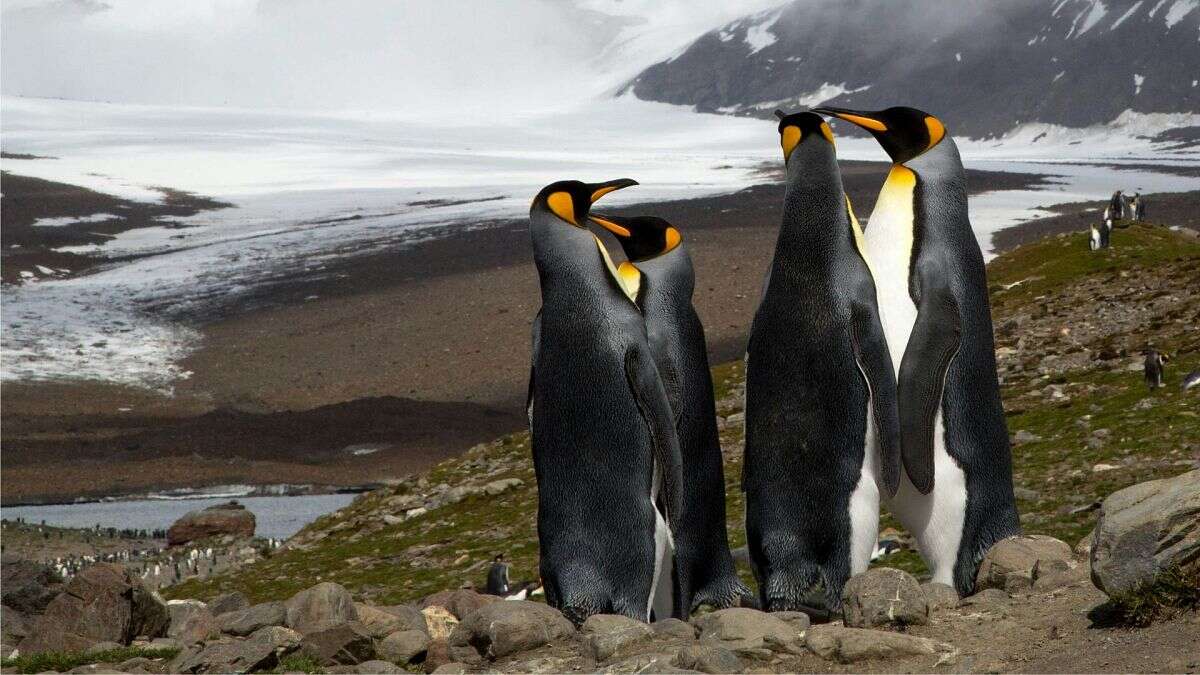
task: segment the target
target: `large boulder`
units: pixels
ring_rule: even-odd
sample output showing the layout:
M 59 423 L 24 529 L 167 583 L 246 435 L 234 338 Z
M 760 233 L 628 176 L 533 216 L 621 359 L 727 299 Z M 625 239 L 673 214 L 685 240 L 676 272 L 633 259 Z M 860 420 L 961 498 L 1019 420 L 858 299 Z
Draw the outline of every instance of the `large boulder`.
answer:
M 422 630 L 399 630 L 383 638 L 377 645 L 377 656 L 387 661 L 402 665 L 407 665 L 411 663 L 420 663 L 424 661 L 429 647 L 430 640 L 428 634 Z
M 568 637 L 575 633 L 574 625 L 557 610 L 546 605 L 527 601 L 502 601 L 484 606 L 466 616 L 449 637 L 449 656 L 456 661 L 470 663 L 480 663 L 484 658 L 493 659 L 539 647 L 553 640 Z
M 256 521 L 254 514 L 235 501 L 189 512 L 177 520 L 168 530 L 167 535 L 168 545 L 174 546 L 209 537 L 229 534 L 240 537 L 252 537 L 255 531 Z
M 926 655 L 953 651 L 951 646 L 929 639 L 895 632 L 854 628 L 831 625 L 820 625 L 807 630 L 806 645 L 812 652 L 825 659 L 848 663 L 871 659 L 880 659 Z
M 289 629 L 276 626 L 263 628 L 245 640 L 228 639 L 211 643 L 182 652 L 167 666 L 167 672 L 178 673 L 242 673 L 274 669 L 278 665 L 280 658 L 296 649 L 301 644 L 301 635 Z
M 359 622 L 348 622 L 304 635 L 300 649 L 301 653 L 310 657 L 325 666 L 344 665 L 354 665 L 377 658 L 373 639 Z
M 675 661 L 676 665 L 683 669 L 705 673 L 721 674 L 728 673 L 738 673 L 743 671 L 743 666 L 739 658 L 731 651 L 721 646 L 705 644 L 683 646 L 677 654 Z
M 484 595 L 469 589 L 454 589 L 456 590 L 441 591 L 426 597 L 421 604 L 422 609 L 435 606 L 444 607 L 460 621 L 476 610 L 486 605 L 502 601 L 498 596 Z
M 192 600 L 172 600 L 167 603 L 170 621 L 166 636 L 177 640 L 180 645 L 188 646 L 206 641 L 211 636 L 220 632 L 219 624 L 203 602 Z
M 126 645 L 139 636 L 154 638 L 165 634 L 170 622 L 170 615 L 166 605 L 143 585 L 139 577 L 130 573 L 123 566 L 112 564 L 97 564 L 83 570 L 68 583 L 63 592 L 50 602 L 30 630 L 30 635 L 20 643 L 21 654 L 31 654 L 52 651 L 81 651 L 98 642 L 115 642 Z
M 928 623 L 929 609 L 926 596 L 919 583 L 912 575 L 894 568 L 874 568 L 852 577 L 844 586 L 842 596 L 844 624 L 850 627 L 866 628 L 886 626 L 923 625 Z
M 653 633 L 651 627 L 647 624 L 623 615 L 591 615 L 582 625 L 581 629 L 586 646 L 595 661 L 605 661 L 626 646 L 649 638 Z
M 53 571 L 46 565 L 28 560 L 5 557 L 0 564 L 0 604 L 25 614 L 40 614 L 62 590 L 62 584 Z
M 800 632 L 789 623 L 770 614 L 750 608 L 728 608 L 699 616 L 693 621 L 700 629 L 700 640 L 721 646 L 734 651 L 745 651 L 766 649 L 795 642 L 801 637 Z
M 1055 538 L 1044 535 L 1016 535 L 999 541 L 990 548 L 981 561 L 976 574 L 975 592 L 990 588 L 1012 591 L 1030 587 L 1035 580 L 1034 571 L 1040 561 L 1044 563 L 1059 561 L 1073 565 L 1073 551 L 1069 545 Z
M 357 622 L 359 618 L 352 597 L 346 589 L 337 583 L 324 582 L 303 591 L 298 592 L 286 602 L 286 625 L 302 634 L 325 630 L 344 623 Z
M 388 606 L 379 606 L 375 608 L 395 616 L 398 623 L 397 630 L 419 630 L 428 633 L 427 616 L 418 608 L 411 605 L 392 605 Z M 367 621 L 362 622 L 370 627 Z M 445 637 L 449 637 L 448 631 Z
M 217 617 L 221 631 L 228 634 L 239 636 L 247 636 L 266 626 L 281 626 L 287 624 L 287 608 L 284 602 L 273 601 L 255 605 L 239 610 L 224 613 Z
M 377 607 L 360 603 L 355 603 L 356 613 L 360 622 L 374 638 L 381 639 L 395 632 L 410 628 L 407 624 L 406 618 Z M 423 616 L 420 627 L 424 628 Z
M 1171 478 L 1150 481 L 1119 490 L 1105 499 L 1101 508 L 1090 555 L 1091 578 L 1096 587 L 1111 595 L 1122 593 L 1152 580 L 1165 568 L 1176 566 L 1186 570 L 1200 565 L 1200 469 Z
M 226 613 L 240 610 L 250 607 L 249 599 L 241 591 L 236 591 L 219 595 L 208 602 L 208 609 L 215 616 L 219 616 Z

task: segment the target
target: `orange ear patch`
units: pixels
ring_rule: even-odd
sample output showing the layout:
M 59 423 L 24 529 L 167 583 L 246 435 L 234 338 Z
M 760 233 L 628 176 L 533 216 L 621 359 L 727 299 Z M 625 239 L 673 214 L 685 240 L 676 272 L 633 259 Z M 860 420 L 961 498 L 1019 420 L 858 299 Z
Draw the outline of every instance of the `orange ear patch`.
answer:
M 946 131 L 944 125 L 936 118 L 928 115 L 925 120 L 930 139 L 929 144 L 926 149 L 932 148 L 935 145 L 945 136 Z
M 798 126 L 790 125 L 785 127 L 781 132 L 781 145 L 786 161 L 794 149 L 800 142 L 802 137 L 802 133 Z
M 560 218 L 574 225 L 579 225 L 575 218 L 573 200 L 570 194 L 562 191 L 551 193 L 546 199 L 547 205 L 552 212 Z
M 665 234 L 666 243 L 664 253 L 672 250 L 680 244 L 682 239 L 680 232 L 675 227 L 667 227 Z

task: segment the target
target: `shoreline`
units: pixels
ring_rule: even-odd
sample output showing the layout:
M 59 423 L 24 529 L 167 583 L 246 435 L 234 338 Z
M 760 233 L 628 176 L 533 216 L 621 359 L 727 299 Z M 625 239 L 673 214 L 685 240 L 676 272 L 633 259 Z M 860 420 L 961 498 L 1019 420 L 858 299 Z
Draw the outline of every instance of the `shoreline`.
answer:
M 335 489 L 396 479 L 524 426 L 523 398 L 528 367 L 528 326 L 539 300 L 524 221 L 445 225 L 446 235 L 396 250 L 369 253 L 332 261 L 321 276 L 298 275 L 225 303 L 217 313 L 193 319 L 204 341 L 183 363 L 195 376 L 177 384 L 174 397 L 103 383 L 3 382 L 5 459 L 4 506 L 70 500 L 78 496 L 126 498 L 146 492 L 224 484 L 322 483 Z M 767 182 L 723 195 L 637 205 L 611 212 L 655 212 L 680 226 L 697 270 L 696 306 L 704 322 L 712 365 L 740 357 L 764 271 L 774 247 L 783 186 Z M 888 164 L 880 162 L 844 162 L 845 185 L 858 213 L 869 213 Z M 1045 180 L 1041 175 L 969 171 L 971 193 L 1027 187 Z M 1015 225 L 996 234 L 997 251 L 1002 232 L 1036 230 L 1051 217 Z M 1181 203 L 1200 201 L 1200 193 L 1188 193 Z

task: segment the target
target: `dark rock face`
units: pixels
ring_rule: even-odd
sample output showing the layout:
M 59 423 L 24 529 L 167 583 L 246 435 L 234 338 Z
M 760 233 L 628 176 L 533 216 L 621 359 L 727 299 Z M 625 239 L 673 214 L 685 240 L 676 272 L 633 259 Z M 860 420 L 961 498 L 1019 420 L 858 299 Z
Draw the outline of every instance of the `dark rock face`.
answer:
M 242 636 L 247 636 L 264 627 L 271 626 L 280 626 L 286 624 L 287 614 L 286 605 L 282 602 L 267 602 L 236 611 L 223 613 L 217 618 L 222 632 L 233 635 Z
M 698 110 L 769 117 L 774 109 L 825 104 L 864 109 L 910 104 L 940 116 L 952 133 L 976 137 L 1001 134 L 1024 122 L 1044 122 L 1076 127 L 1111 122 L 1127 109 L 1142 112 L 1194 112 L 1200 109 L 1200 87 L 1193 86 L 1200 48 L 1196 39 L 1200 10 L 1177 16 L 1156 2 L 1072 0 L 1052 4 L 1041 0 L 1014 0 L 999 4 L 985 0 L 956 1 L 952 19 L 938 0 L 893 0 L 883 8 L 873 2 L 830 0 L 797 0 L 780 9 L 749 16 L 701 36 L 678 56 L 645 69 L 629 86 L 639 98 L 695 106 Z
M 187 513 L 179 519 L 167 530 L 168 545 L 179 545 L 203 538 L 228 534 L 241 537 L 253 537 L 256 525 L 255 515 L 234 501 L 229 503 Z
M 363 626 L 356 622 L 338 624 L 330 628 L 310 633 L 304 636 L 300 649 L 303 654 L 310 656 L 324 665 L 354 665 L 375 659 L 376 653 L 374 641 Z
M 243 593 L 235 591 L 217 596 L 208 603 L 208 610 L 215 616 L 219 616 L 225 613 L 244 609 L 250 606 L 249 600 Z
M 138 577 L 127 572 L 123 566 L 111 564 L 97 564 L 82 571 L 67 584 L 63 592 L 53 600 L 31 628 L 28 637 L 20 643 L 21 654 L 30 654 L 52 651 L 81 651 L 96 643 L 108 641 L 127 645 L 137 636 L 158 637 L 166 633 L 171 617 L 165 604 L 144 587 Z
M 245 640 L 227 640 L 214 642 L 182 652 L 168 666 L 167 672 L 188 673 L 239 673 L 273 669 L 281 657 L 297 648 L 301 641 L 299 634 L 283 627 L 267 627 L 257 632 Z
M 32 614 L 41 613 L 62 589 L 62 585 L 49 567 L 32 561 L 6 558 L 0 565 L 0 599 L 3 605 L 22 613 Z

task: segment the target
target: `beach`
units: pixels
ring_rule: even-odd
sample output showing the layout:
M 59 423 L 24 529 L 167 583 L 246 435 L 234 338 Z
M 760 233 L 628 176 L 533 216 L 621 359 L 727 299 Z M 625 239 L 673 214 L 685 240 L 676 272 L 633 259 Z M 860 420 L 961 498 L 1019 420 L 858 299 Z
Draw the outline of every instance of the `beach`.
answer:
M 220 484 L 305 484 L 329 488 L 375 485 L 396 479 L 524 425 L 524 399 L 529 365 L 529 327 L 540 301 L 525 222 L 519 220 L 451 223 L 415 244 L 335 258 L 319 276 L 302 272 L 212 305 L 187 321 L 203 337 L 180 366 L 192 376 L 176 383 L 171 396 L 142 388 L 98 382 L 3 382 L 4 504 L 42 503 Z M 718 196 L 643 204 L 611 211 L 657 213 L 680 227 L 696 268 L 695 304 L 705 327 L 712 364 L 740 358 L 776 235 L 783 190 L 774 169 L 766 168 L 760 185 Z M 869 214 L 887 163 L 843 162 L 844 185 L 860 217 Z M 969 171 L 971 193 L 1030 188 L 1044 179 L 1037 174 Z M 607 239 L 608 247 L 620 258 L 615 241 Z

